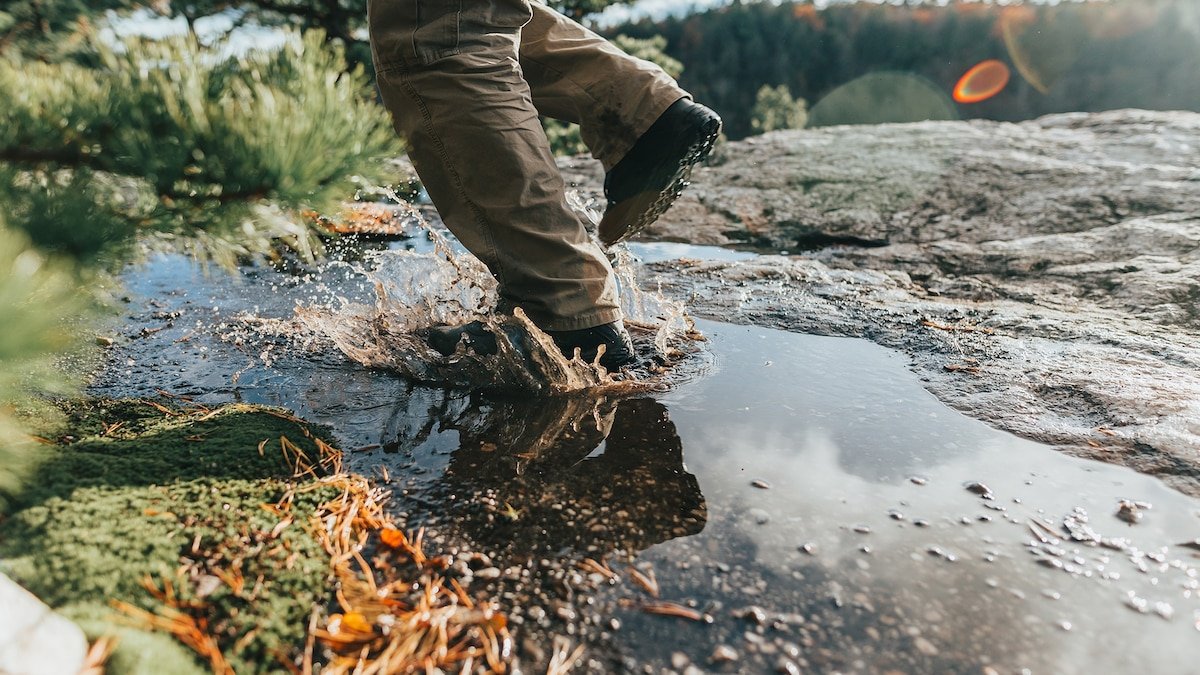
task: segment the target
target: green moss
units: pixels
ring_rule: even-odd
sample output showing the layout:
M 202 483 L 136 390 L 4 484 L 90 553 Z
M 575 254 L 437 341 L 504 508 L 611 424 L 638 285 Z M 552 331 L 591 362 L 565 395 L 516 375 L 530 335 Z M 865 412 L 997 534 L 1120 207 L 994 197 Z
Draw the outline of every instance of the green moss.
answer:
M 203 607 L 192 614 L 205 619 L 237 673 L 276 671 L 301 648 L 310 612 L 329 598 L 329 559 L 306 528 L 319 503 L 334 495 L 329 489 L 299 490 L 284 517 L 271 507 L 294 486 L 278 440 L 284 435 L 315 456 L 301 425 L 253 407 L 239 405 L 172 416 L 138 401 L 106 401 L 70 406 L 62 445 L 33 447 L 38 478 L 12 499 L 16 509 L 0 523 L 0 559 L 6 572 L 63 614 L 78 621 L 93 636 L 118 631 L 122 638 L 109 672 L 193 672 L 201 665 L 192 653 L 168 638 L 129 628 L 109 604 L 115 599 L 152 611 L 163 607 L 142 585 L 142 579 L 169 580 L 181 601 Z M 239 590 L 215 577 L 232 571 L 245 582 Z M 257 448 L 267 439 L 263 454 Z

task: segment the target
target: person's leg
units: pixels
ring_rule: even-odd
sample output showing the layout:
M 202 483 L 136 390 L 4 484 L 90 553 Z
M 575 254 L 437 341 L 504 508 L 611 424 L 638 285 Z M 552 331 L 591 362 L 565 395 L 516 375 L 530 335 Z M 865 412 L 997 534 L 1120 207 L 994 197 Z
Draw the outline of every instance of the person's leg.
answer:
M 605 39 L 552 9 L 533 3 L 531 21 L 522 28 L 519 57 L 523 73 L 530 86 L 535 106 L 542 115 L 580 125 L 582 138 L 594 156 L 609 170 L 619 162 L 646 130 L 676 101 L 690 96 L 656 64 L 630 56 Z
M 713 111 L 690 100 L 690 96 L 655 64 L 631 57 L 607 41 L 564 16 L 540 5 L 533 5 L 533 17 L 521 34 L 520 61 L 537 107 L 546 116 L 580 124 L 582 138 L 605 169 L 606 211 L 597 229 L 600 240 L 609 246 L 638 233 L 666 211 L 688 183 L 691 168 L 709 153 L 720 132 L 721 120 Z
M 567 205 L 563 181 L 556 167 L 516 55 L 521 28 L 533 14 L 527 0 L 474 0 L 469 5 L 455 0 L 372 0 L 369 7 L 372 42 L 380 91 L 398 132 L 407 140 L 414 167 L 447 226 L 472 253 L 481 259 L 498 279 L 503 300 L 523 308 L 538 326 L 548 331 L 569 331 L 590 328 L 621 320 L 614 279 L 608 260 L 586 233 L 582 216 Z

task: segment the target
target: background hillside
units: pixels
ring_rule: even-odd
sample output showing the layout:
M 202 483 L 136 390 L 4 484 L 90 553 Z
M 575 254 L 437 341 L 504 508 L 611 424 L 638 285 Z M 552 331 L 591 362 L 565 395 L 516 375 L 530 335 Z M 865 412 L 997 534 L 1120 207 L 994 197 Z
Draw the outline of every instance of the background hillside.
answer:
M 889 95 L 875 98 L 851 97 L 853 108 L 878 108 L 869 121 L 907 121 L 911 117 L 1023 120 L 1054 112 L 1095 111 L 1124 108 L 1200 110 L 1200 17 L 1200 4 L 1191 0 L 1119 0 L 1048 5 L 1001 5 L 978 3 L 883 5 L 872 3 L 840 4 L 821 9 L 809 3 L 742 4 L 658 22 L 646 21 L 612 27 L 605 32 L 640 38 L 665 37 L 667 54 L 683 63 L 682 85 L 724 116 L 728 135 L 735 139 L 752 133 L 752 111 L 759 91 L 764 85 L 785 85 L 794 97 L 805 99 L 811 108 L 840 86 L 871 73 L 887 72 L 899 76 L 887 87 Z M 1011 82 L 996 95 L 976 104 L 959 104 L 950 99 L 955 84 L 973 65 L 988 59 L 999 59 L 1011 69 Z M 844 101 L 823 117 L 825 123 L 847 122 Z M 930 99 L 915 105 L 912 98 Z

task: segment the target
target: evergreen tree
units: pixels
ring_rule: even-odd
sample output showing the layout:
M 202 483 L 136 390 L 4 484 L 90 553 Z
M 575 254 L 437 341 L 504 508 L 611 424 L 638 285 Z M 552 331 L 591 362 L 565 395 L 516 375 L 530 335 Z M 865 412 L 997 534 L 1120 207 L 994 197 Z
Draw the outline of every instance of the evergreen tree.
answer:
M 191 37 L 130 43 L 121 51 L 100 47 L 95 51 L 96 68 L 69 62 L 47 64 L 10 55 L 0 60 L 0 95 L 8 104 L 0 110 L 0 204 L 12 227 L 26 231 L 38 246 L 88 258 L 141 233 L 184 238 L 197 252 L 228 265 L 239 255 L 266 251 L 275 240 L 283 240 L 302 253 L 311 253 L 314 231 L 288 215 L 300 209 L 326 210 L 353 191 L 347 177 L 378 174 L 382 158 L 401 151 L 383 110 L 371 100 L 368 81 L 360 67 L 347 72 L 339 49 L 326 45 L 319 31 L 302 37 L 293 33 L 282 51 L 219 61 Z
M 1055 112 L 1104 110 L 1123 107 L 1200 110 L 1200 87 L 1196 86 L 1196 63 L 1200 63 L 1200 17 L 1195 0 L 1089 0 L 1069 3 L 924 2 L 896 3 L 830 3 L 821 10 L 809 2 L 743 3 L 659 22 L 643 21 L 611 30 L 636 37 L 664 36 L 668 53 L 686 66 L 681 84 L 724 117 L 726 132 L 734 139 L 754 133 L 751 114 L 761 86 L 782 84 L 809 103 L 810 124 L 822 100 L 843 85 L 882 72 L 903 73 L 930 84 L 947 97 L 963 73 L 985 59 L 1000 58 L 1013 69 L 1013 77 L 1001 93 L 983 102 L 951 107 L 952 117 L 1021 120 Z
M 240 2 L 221 0 L 10 0 L 0 11 L 0 50 L 15 45 L 29 55 L 42 60 L 58 60 L 68 55 L 78 55 L 79 32 L 108 10 L 127 11 L 140 8 L 152 10 L 164 16 L 180 16 L 193 26 L 199 18 L 233 9 L 234 23 L 253 23 L 272 26 L 286 26 L 305 32 L 316 29 L 323 31 L 329 39 L 341 41 L 350 65 L 370 64 L 370 51 L 366 36 L 367 0 L 247 0 Z M 554 0 L 550 6 L 577 20 L 622 0 Z
M 32 58 L 55 61 L 79 52 L 83 38 L 81 27 L 88 25 L 92 16 L 101 16 L 106 10 L 128 10 L 140 5 L 132 0 L 9 0 L 0 6 L 0 51 L 19 50 Z
M 403 151 L 362 67 L 348 67 L 340 48 L 319 31 L 289 33 L 282 50 L 221 59 L 219 45 L 205 49 L 192 35 L 164 41 L 134 41 L 113 48 L 86 41 L 73 45 L 73 59 L 39 58 L 27 49 L 11 48 L 0 58 L 0 240 L 0 404 L 0 511 L 23 479 L 20 449 L 30 441 L 19 429 L 18 412 L 46 394 L 70 394 L 72 382 L 56 365 L 63 354 L 80 346 L 104 268 L 131 258 L 134 240 L 186 249 L 229 267 L 242 257 L 275 252 L 281 243 L 306 257 L 315 253 L 323 233 L 301 210 L 332 211 L 362 182 L 380 182 L 385 162 Z M 55 40 L 21 39 L 21 43 L 48 47 L 41 55 L 64 52 Z M 28 23 L 27 16 L 8 12 L 1 27 L 18 20 Z
M 71 383 L 57 366 L 56 361 L 64 353 L 77 349 L 80 343 L 78 322 L 89 315 L 92 306 L 86 294 L 80 293 L 81 273 L 66 261 L 53 259 L 34 249 L 26 235 L 6 228 L 0 217 L 0 321 L 6 328 L 0 332 L 0 513 L 4 512 L 11 495 L 15 495 L 26 476 L 23 448 L 34 441 L 22 432 L 16 415 L 20 411 L 28 411 L 35 395 L 69 393 Z
M 751 112 L 751 128 L 758 134 L 776 130 L 804 128 L 807 120 L 806 102 L 802 99 L 794 99 L 787 86 L 782 84 L 775 87 L 765 85 L 758 90 L 754 107 Z

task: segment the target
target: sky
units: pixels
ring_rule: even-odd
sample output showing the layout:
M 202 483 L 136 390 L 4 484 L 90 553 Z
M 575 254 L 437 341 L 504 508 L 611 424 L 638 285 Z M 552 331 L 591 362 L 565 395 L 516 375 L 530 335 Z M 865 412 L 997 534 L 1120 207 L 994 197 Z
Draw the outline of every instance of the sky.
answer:
M 261 26 L 253 23 L 237 24 L 243 14 L 234 8 L 219 13 L 197 19 L 194 27 L 201 42 L 211 42 L 225 37 L 226 41 L 222 45 L 219 57 L 242 54 L 252 49 L 276 49 L 283 45 L 287 36 L 277 28 Z M 147 10 L 139 10 L 127 17 L 121 17 L 111 10 L 107 15 L 107 25 L 101 31 L 101 38 L 109 44 L 116 45 L 124 38 L 131 37 L 161 38 L 187 34 L 187 23 L 183 17 L 166 18 Z

